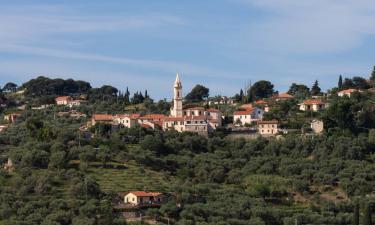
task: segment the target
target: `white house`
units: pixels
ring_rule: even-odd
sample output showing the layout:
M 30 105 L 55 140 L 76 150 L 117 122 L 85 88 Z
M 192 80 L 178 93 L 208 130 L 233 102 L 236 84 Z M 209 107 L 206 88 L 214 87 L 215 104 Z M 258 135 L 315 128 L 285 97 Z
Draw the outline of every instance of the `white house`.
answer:
M 255 122 L 262 119 L 263 117 L 264 112 L 262 109 L 258 108 L 255 107 L 255 108 L 244 110 L 246 111 L 235 111 L 233 115 L 234 115 L 233 118 L 234 123 L 238 123 L 241 125 L 250 124 L 253 122 Z
M 347 96 L 350 98 L 352 94 L 358 92 L 362 92 L 361 90 L 355 89 L 347 89 L 345 90 L 340 91 L 336 94 L 340 97 Z
M 159 205 L 166 202 L 166 197 L 163 193 L 157 192 L 134 191 L 127 193 L 124 197 L 124 202 L 125 204 L 138 205 Z
M 316 112 L 324 110 L 326 107 L 326 103 L 325 103 L 318 99 L 308 99 L 310 100 L 305 100 L 303 103 L 299 104 L 299 109 L 302 111 L 312 111 Z

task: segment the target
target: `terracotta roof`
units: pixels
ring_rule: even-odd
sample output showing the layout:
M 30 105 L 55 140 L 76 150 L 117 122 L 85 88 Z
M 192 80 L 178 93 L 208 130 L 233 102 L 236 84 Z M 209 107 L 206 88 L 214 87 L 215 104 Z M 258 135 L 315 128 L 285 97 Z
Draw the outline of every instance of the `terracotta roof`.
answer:
M 272 120 L 268 121 L 258 121 L 257 124 L 278 124 L 278 121 L 276 120 Z
M 262 105 L 264 105 L 269 104 L 265 101 L 263 100 L 259 100 L 255 102 L 255 104 Z
M 321 100 L 317 99 L 308 99 L 310 100 L 305 100 L 303 103 L 303 104 L 308 105 L 315 105 L 324 104 Z
M 140 116 L 140 114 L 119 114 L 115 116 L 118 118 L 123 118 L 138 119 Z
M 163 120 L 164 122 L 175 121 L 184 121 L 184 117 L 165 117 Z
M 344 94 L 348 94 L 356 92 L 361 92 L 359 90 L 355 89 L 347 89 L 345 90 L 339 91 L 338 94 L 342 94 L 340 93 Z
M 95 120 L 100 121 L 108 121 L 113 120 L 114 116 L 113 115 L 105 114 L 93 114 L 92 118 Z
M 253 112 L 252 108 L 251 110 L 240 111 L 236 111 L 232 114 L 235 115 L 249 115 Z
M 288 99 L 293 98 L 295 98 L 293 96 L 287 93 L 283 93 L 279 94 L 273 97 L 278 98 L 290 98 Z
M 70 99 L 73 99 L 69 96 L 60 96 L 56 98 L 55 101 L 66 101 Z
M 253 105 L 251 104 L 244 104 L 239 107 L 242 109 L 252 109 L 253 107 Z
M 146 115 L 145 115 L 139 118 L 139 119 L 150 120 L 160 120 L 166 117 L 166 115 L 162 114 L 148 114 Z
M 131 193 L 138 197 L 154 197 L 162 195 L 162 193 L 158 192 L 153 192 L 137 191 L 132 191 L 127 193 L 129 194 Z
M 148 129 L 152 129 L 152 126 L 151 125 L 142 123 L 142 124 L 139 125 L 142 127 Z

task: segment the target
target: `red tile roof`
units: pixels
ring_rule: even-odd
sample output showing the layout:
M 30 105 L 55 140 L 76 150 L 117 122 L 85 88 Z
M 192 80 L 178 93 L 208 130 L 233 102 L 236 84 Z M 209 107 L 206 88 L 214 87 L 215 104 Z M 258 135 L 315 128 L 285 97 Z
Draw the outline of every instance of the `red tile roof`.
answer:
M 113 115 L 105 114 L 93 114 L 92 119 L 99 121 L 109 121 L 113 120 L 114 116 Z
M 60 96 L 56 98 L 55 101 L 66 101 L 71 100 L 73 99 L 69 96 Z
M 321 100 L 317 99 L 308 99 L 310 100 L 305 100 L 303 103 L 303 104 L 308 105 L 319 105 L 324 104 Z
M 350 94 L 355 92 L 359 92 L 359 90 L 355 89 L 348 89 L 340 91 L 339 90 L 338 94 Z
M 184 117 L 165 117 L 163 120 L 164 122 L 175 121 L 184 121 Z
M 269 104 L 265 101 L 263 100 L 259 100 L 255 102 L 255 104 L 262 105 L 264 105 Z
M 240 106 L 240 109 L 252 109 L 253 107 L 253 105 L 251 104 L 244 104 Z
M 145 115 L 139 118 L 139 119 L 146 120 L 161 120 L 165 118 L 166 117 L 167 117 L 166 115 L 162 114 L 148 114 L 146 115 Z
M 273 97 L 278 98 L 287 98 L 285 99 L 295 98 L 293 96 L 287 93 L 283 93 L 279 94 Z
M 250 115 L 253 111 L 253 109 L 249 110 L 241 111 L 236 111 L 232 114 L 235 115 Z

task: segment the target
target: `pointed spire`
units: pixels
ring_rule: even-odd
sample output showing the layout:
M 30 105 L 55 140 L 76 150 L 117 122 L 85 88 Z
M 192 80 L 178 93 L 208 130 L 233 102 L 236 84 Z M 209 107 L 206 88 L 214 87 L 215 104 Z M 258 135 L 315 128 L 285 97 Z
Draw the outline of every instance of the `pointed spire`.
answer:
M 175 82 L 174 86 L 177 87 L 181 87 L 182 86 L 181 83 L 180 78 L 178 73 L 177 73 Z

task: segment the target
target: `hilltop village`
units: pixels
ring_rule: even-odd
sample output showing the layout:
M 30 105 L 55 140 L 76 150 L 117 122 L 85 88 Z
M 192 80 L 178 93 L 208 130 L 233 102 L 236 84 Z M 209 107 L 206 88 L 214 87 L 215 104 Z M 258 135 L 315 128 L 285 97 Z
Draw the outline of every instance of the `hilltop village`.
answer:
M 95 89 L 88 82 L 40 77 L 31 80 L 20 86 L 10 82 L 1 87 L 0 100 L 0 185 L 0 199 L 7 199 L 8 203 L 0 204 L 0 224 L 37 224 L 116 224 L 243 224 L 276 225 L 303 224 L 349 224 L 356 217 L 372 218 L 370 213 L 375 203 L 374 191 L 375 107 L 375 69 L 369 77 L 338 77 L 337 86 L 323 92 L 316 80 L 311 87 L 293 82 L 287 92 L 279 93 L 270 81 L 260 80 L 243 89 L 233 96 L 209 96 L 209 88 L 199 84 L 185 94 L 182 76 L 178 74 L 170 80 L 171 98 L 155 102 L 146 90 L 131 94 L 128 89 L 121 91 L 109 84 Z

